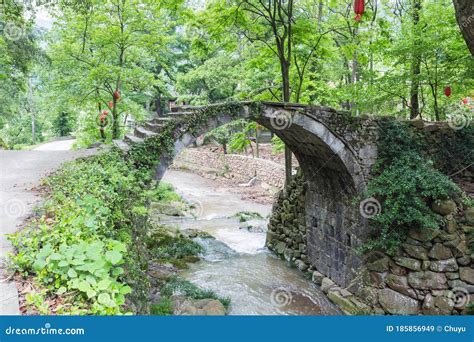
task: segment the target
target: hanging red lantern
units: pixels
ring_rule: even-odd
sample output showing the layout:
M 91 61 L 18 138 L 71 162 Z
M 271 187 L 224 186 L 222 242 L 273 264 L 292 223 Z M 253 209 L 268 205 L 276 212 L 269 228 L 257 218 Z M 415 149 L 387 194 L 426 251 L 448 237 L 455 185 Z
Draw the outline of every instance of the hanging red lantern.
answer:
M 117 101 L 120 99 L 120 93 L 117 89 L 113 94 L 113 98 Z
M 449 86 L 445 88 L 444 91 L 445 96 L 450 97 L 452 92 L 452 90 L 450 86 Z
M 107 116 L 103 114 L 99 116 L 99 120 L 103 123 L 106 117 Z
M 109 103 L 108 101 L 108 106 L 111 110 L 113 107 L 113 102 L 111 101 Z
M 365 1 L 363 0 L 354 0 L 354 11 L 356 14 L 355 18 L 356 22 L 358 22 L 360 21 L 365 9 Z
M 109 114 L 109 111 L 105 110 L 104 111 L 103 109 L 102 114 L 106 116 Z

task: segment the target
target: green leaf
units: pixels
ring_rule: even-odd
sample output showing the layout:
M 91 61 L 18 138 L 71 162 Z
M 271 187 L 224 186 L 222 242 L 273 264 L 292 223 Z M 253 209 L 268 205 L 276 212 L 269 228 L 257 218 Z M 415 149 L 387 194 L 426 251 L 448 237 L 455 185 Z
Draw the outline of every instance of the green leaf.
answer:
M 69 263 L 67 261 L 63 260 L 59 262 L 58 265 L 60 267 L 65 267 L 69 266 Z
M 83 281 L 80 281 L 78 285 L 78 289 L 82 292 L 86 292 L 90 290 L 91 289 L 90 284 L 90 283 L 85 280 L 81 280 Z
M 67 288 L 63 286 L 59 288 L 56 292 L 58 295 L 64 294 L 67 290 Z
M 71 278 L 76 278 L 77 276 L 77 275 L 76 271 L 72 268 L 70 268 L 67 273 L 67 275 Z
M 98 296 L 98 302 L 103 305 L 108 306 L 110 306 L 110 300 L 111 302 L 110 295 L 107 293 L 100 293 Z
M 59 260 L 63 259 L 62 258 L 62 255 L 61 255 L 57 253 L 54 253 L 50 255 L 49 258 L 50 261 Z
M 97 287 L 100 290 L 104 290 L 108 289 L 109 285 L 110 287 L 111 281 L 108 279 L 102 279 L 102 280 L 98 282 Z
M 92 289 L 88 289 L 86 292 L 87 295 L 89 299 L 95 297 L 97 293 L 97 292 Z
M 123 296 L 124 295 L 128 294 L 132 292 L 132 290 L 130 286 L 125 285 L 120 288 L 120 292 Z
M 119 251 L 114 250 L 106 252 L 106 260 L 113 264 L 111 265 L 115 265 L 119 264 L 122 259 L 122 255 Z

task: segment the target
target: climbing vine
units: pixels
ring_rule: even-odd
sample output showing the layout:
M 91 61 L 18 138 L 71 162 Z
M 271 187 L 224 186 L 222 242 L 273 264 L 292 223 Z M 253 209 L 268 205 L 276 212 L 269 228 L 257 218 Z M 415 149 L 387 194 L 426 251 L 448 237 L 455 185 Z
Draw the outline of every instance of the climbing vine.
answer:
M 441 223 L 442 217 L 431 210 L 431 204 L 437 200 L 451 198 L 461 191 L 455 183 L 447 176 L 435 168 L 434 162 L 430 158 L 424 137 L 422 132 L 413 129 L 406 124 L 393 120 L 388 119 L 380 121 L 379 131 L 378 158 L 374 171 L 374 177 L 368 184 L 367 196 L 376 198 L 381 204 L 382 209 L 379 214 L 370 219 L 375 230 L 373 236 L 365 246 L 366 249 L 379 248 L 389 251 L 394 251 L 404 239 L 409 228 L 413 228 L 421 230 L 432 229 L 437 229 Z

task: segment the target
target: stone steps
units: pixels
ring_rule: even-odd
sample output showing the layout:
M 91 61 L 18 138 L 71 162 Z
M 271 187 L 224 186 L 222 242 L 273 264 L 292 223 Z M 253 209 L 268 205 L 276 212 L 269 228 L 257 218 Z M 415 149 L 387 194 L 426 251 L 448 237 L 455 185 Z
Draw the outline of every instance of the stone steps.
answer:
M 137 137 L 133 135 L 125 135 L 124 140 L 127 144 L 136 144 L 143 143 L 144 141 L 144 139 Z
M 162 117 L 158 118 L 154 118 L 148 122 L 155 124 L 163 124 L 170 123 L 168 122 L 175 120 L 171 117 Z
M 148 121 L 140 122 L 140 126 L 136 126 L 134 129 L 133 134 L 126 134 L 123 140 L 114 140 L 113 144 L 120 149 L 125 152 L 129 150 L 133 144 L 139 144 L 143 143 L 145 139 L 158 135 L 168 123 L 178 121 L 182 118 L 187 115 L 192 114 L 192 112 L 176 112 L 163 117 L 156 117 Z
M 163 128 L 166 125 L 164 124 L 157 124 L 150 122 L 145 122 L 144 125 L 147 130 L 152 132 L 159 133 L 160 133 Z
M 175 118 L 181 119 L 194 113 L 192 112 L 186 111 L 188 112 L 172 112 L 165 114 L 165 117 L 170 118 L 177 119 Z
M 139 126 L 136 126 L 134 130 L 134 136 L 144 139 L 157 135 L 158 133 L 151 131 Z
M 130 149 L 130 145 L 125 142 L 126 141 L 115 139 L 117 140 L 113 140 L 113 144 L 121 150 L 125 152 L 126 152 Z

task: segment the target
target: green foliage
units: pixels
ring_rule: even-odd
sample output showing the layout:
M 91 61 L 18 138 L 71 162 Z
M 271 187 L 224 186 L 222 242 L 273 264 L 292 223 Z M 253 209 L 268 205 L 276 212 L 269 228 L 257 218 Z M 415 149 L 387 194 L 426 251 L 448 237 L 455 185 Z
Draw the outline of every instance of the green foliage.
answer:
M 158 259 L 182 259 L 189 256 L 196 256 L 203 252 L 203 248 L 199 244 L 188 238 L 179 236 L 173 236 L 165 229 L 159 229 L 159 228 L 152 231 L 150 235 L 146 238 L 145 242 L 152 256 Z
M 165 202 L 180 201 L 181 197 L 176 193 L 174 188 L 171 184 L 161 181 L 160 182 L 157 187 L 153 188 L 155 189 L 150 190 L 150 194 L 149 196 L 152 201 L 159 202 Z
M 223 113 L 228 113 L 231 117 L 235 117 L 240 114 L 241 104 L 237 102 L 230 102 L 222 104 L 204 107 L 188 116 L 183 120 L 179 122 L 171 121 L 164 127 L 160 134 L 147 139 L 143 143 L 133 145 L 129 153 L 129 155 L 136 166 L 141 169 L 148 170 L 156 164 L 156 160 L 164 153 L 172 154 L 175 141 L 180 139 L 185 132 L 193 134 L 198 134 L 198 132 L 210 119 L 215 118 Z M 256 108 L 252 108 L 252 112 L 259 113 L 258 107 L 261 105 L 257 102 L 251 104 Z
M 368 249 L 375 248 L 381 248 L 392 251 L 402 242 L 408 229 L 437 229 L 441 222 L 442 217 L 432 211 L 430 207 L 431 203 L 436 200 L 449 198 L 460 192 L 459 188 L 445 175 L 434 168 L 433 162 L 422 155 L 422 146 L 415 138 L 412 132 L 407 126 L 392 120 L 387 120 L 381 126 L 380 132 L 379 151 L 379 159 L 376 166 L 376 177 L 369 181 L 367 196 L 376 198 L 381 204 L 381 212 L 371 219 L 371 223 L 376 229 L 376 236 L 364 247 Z
M 61 137 L 66 136 L 67 136 L 72 132 L 74 123 L 73 124 L 73 119 L 70 114 L 71 113 L 65 112 L 60 112 L 55 118 L 53 121 L 53 131 L 56 135 Z
M 164 296 L 170 297 L 175 294 L 180 294 L 193 299 L 205 299 L 210 298 L 218 300 L 223 304 L 227 310 L 230 305 L 230 299 L 226 297 L 221 297 L 217 295 L 213 290 L 203 289 L 184 279 L 178 276 L 174 276 L 168 280 L 166 284 L 162 287 L 160 293 Z
M 173 307 L 171 299 L 168 297 L 162 297 L 159 302 L 151 305 L 150 312 L 152 315 L 165 316 L 172 315 L 173 313 Z
M 284 151 L 285 145 L 283 141 L 276 135 L 275 134 L 272 138 L 271 142 L 272 144 L 272 153 L 276 154 Z
M 10 237 L 18 252 L 12 259 L 15 268 L 25 276 L 30 275 L 47 290 L 47 296 L 64 295 L 72 301 L 72 306 L 64 307 L 62 312 L 67 313 L 120 314 L 124 312 L 125 296 L 132 290 L 128 283 L 143 282 L 142 267 L 137 258 L 136 251 L 135 232 L 139 218 L 145 214 L 139 210 L 138 204 L 147 202 L 148 185 L 150 177 L 147 173 L 136 170 L 122 158 L 119 152 L 112 150 L 105 154 L 85 158 L 67 164 L 44 182 L 50 193 L 49 199 L 41 210 L 42 214 L 31 222 L 30 226 Z
M 254 219 L 263 219 L 263 218 L 258 212 L 243 211 L 239 212 L 232 216 L 238 218 L 240 222 L 245 222 Z
M 108 240 L 108 247 L 100 240 L 82 241 L 72 245 L 61 244 L 55 252 L 50 243 L 41 248 L 32 267 L 37 276 L 37 280 L 49 287 L 53 287 L 56 294 L 61 295 L 67 292 L 76 290 L 83 299 L 92 302 L 91 313 L 96 314 L 115 314 L 120 312 L 120 306 L 124 304 L 126 294 L 130 293 L 131 287 L 120 283 L 117 279 L 124 271 L 120 266 L 123 262 L 123 254 L 126 250 L 125 246 L 118 241 Z

